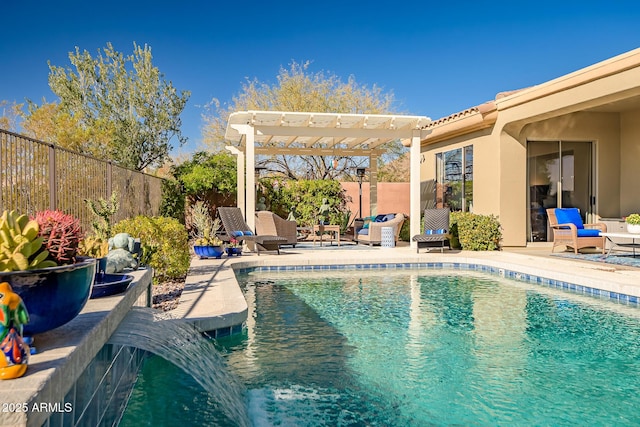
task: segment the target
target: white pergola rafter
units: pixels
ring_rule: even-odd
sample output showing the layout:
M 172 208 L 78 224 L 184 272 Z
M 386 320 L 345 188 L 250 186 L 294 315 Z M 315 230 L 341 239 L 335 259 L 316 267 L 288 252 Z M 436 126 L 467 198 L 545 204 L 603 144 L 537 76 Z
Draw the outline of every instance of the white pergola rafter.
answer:
M 385 152 L 378 147 L 389 142 L 398 141 L 410 148 L 411 164 L 410 203 L 411 235 L 420 234 L 420 142 L 430 131 L 424 129 L 431 121 L 428 117 L 422 116 L 356 114 L 264 111 L 243 111 L 230 114 L 224 138 L 231 144 L 226 148 L 237 156 L 238 180 L 238 205 L 245 214 L 247 225 L 255 228 L 255 155 L 290 155 L 355 156 L 369 157 L 370 171 L 370 193 L 371 212 L 375 214 L 377 206 L 377 172 L 376 159 Z

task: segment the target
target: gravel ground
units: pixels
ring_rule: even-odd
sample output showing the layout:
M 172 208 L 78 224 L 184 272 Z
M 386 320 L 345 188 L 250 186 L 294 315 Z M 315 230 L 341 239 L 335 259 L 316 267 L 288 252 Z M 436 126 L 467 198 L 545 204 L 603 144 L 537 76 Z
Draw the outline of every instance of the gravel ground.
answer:
M 180 281 L 169 281 L 153 286 L 152 297 L 152 307 L 164 311 L 169 311 L 175 309 L 177 306 L 184 287 L 184 280 Z

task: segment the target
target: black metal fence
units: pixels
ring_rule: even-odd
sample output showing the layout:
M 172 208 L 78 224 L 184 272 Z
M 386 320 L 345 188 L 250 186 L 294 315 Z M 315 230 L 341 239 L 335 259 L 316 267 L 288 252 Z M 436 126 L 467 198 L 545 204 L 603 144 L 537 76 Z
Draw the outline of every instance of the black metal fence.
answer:
M 114 222 L 138 215 L 154 216 L 159 214 L 161 202 L 162 179 L 143 173 L 118 166 L 112 163 L 81 154 L 27 137 L 0 129 L 0 213 L 5 210 L 17 210 L 21 213 L 32 215 L 36 212 L 48 209 L 58 209 L 79 218 L 85 230 L 90 230 L 90 223 L 95 219 L 84 200 L 108 199 L 115 190 L 120 195 L 120 209 L 113 219 Z

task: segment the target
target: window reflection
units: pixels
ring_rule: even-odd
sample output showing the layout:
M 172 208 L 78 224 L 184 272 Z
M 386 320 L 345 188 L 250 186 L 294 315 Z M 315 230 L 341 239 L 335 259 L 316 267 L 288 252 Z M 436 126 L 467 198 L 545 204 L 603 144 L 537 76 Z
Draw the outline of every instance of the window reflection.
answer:
M 473 146 L 466 147 L 436 154 L 436 207 L 448 207 L 453 211 L 472 211 L 473 193 Z

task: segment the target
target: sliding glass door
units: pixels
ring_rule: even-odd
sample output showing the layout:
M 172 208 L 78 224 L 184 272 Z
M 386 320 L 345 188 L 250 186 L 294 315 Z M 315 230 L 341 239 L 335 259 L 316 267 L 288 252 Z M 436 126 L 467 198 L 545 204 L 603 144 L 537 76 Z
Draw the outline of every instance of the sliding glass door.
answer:
M 552 237 L 549 233 L 546 209 L 557 207 L 578 207 L 585 221 L 593 213 L 595 200 L 593 193 L 592 156 L 592 142 L 556 141 L 529 141 L 527 145 L 527 159 L 528 213 L 527 222 L 529 242 L 551 241 Z

